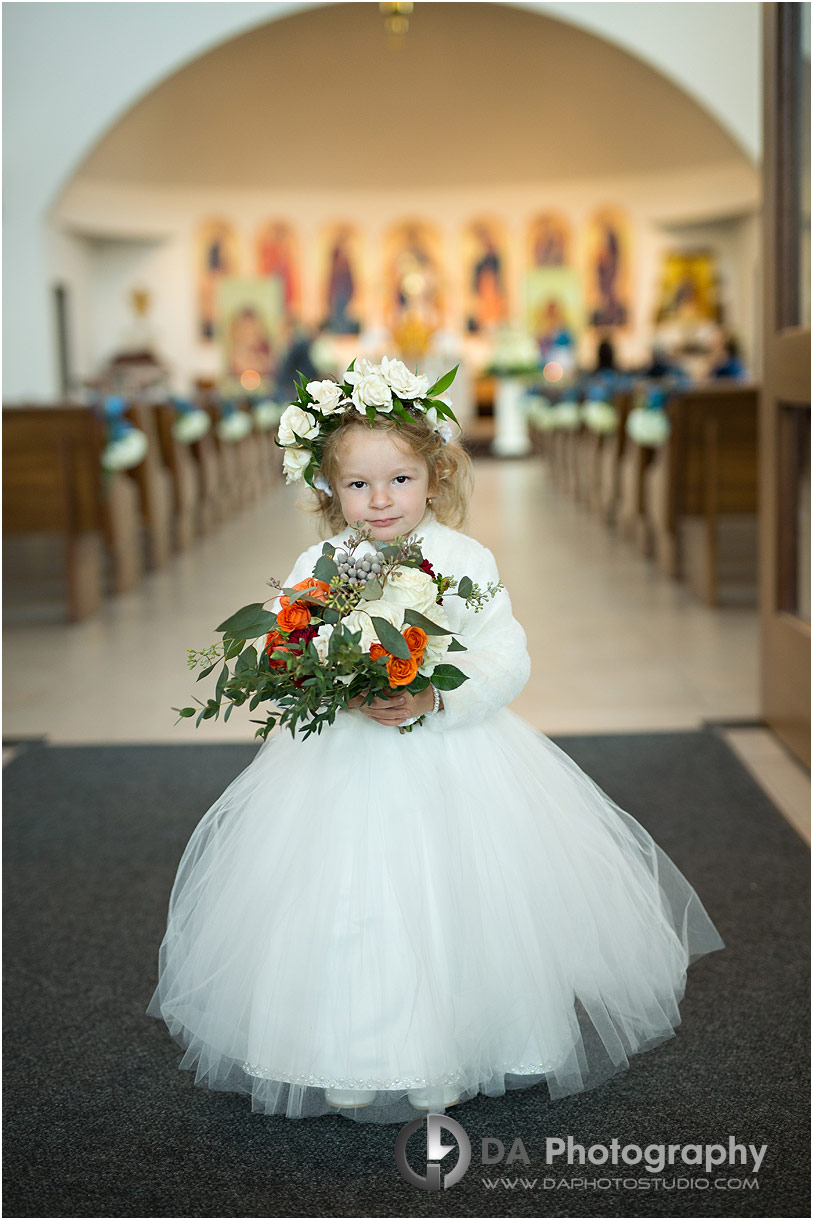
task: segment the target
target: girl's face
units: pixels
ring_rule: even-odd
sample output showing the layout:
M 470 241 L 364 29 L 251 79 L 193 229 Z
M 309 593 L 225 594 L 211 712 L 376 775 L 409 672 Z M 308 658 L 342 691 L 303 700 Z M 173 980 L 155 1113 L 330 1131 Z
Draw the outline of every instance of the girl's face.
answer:
M 340 444 L 338 454 L 339 476 L 337 492 L 345 519 L 350 525 L 360 520 L 368 527 L 372 538 L 384 541 L 412 532 L 424 516 L 429 488 L 429 472 L 426 462 L 406 445 L 396 443 L 392 432 L 355 426 L 348 429 Z

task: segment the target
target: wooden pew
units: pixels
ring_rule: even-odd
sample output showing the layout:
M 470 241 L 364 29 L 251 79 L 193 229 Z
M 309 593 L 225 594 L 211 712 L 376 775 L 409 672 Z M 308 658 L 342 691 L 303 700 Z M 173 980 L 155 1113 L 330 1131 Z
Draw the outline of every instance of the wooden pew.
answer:
M 49 550 L 56 542 L 61 570 L 60 577 L 70 621 L 79 621 L 97 610 L 108 586 L 113 593 L 130 588 L 140 579 L 141 568 L 137 561 L 135 498 L 124 475 L 104 472 L 99 461 L 107 438 L 104 423 L 86 406 L 68 404 L 48 407 L 24 406 L 3 408 L 3 532 L 6 540 L 4 562 L 10 582 L 30 583 L 32 549 L 49 562 Z
M 157 436 L 163 463 L 170 476 L 173 495 L 173 540 L 175 549 L 181 551 L 187 549 L 202 531 L 202 494 L 200 469 L 190 445 L 177 441 L 173 431 L 177 409 L 170 403 L 154 405 L 153 411 Z
M 616 527 L 621 535 L 632 539 L 644 554 L 648 554 L 650 545 L 645 513 L 645 498 L 644 494 L 646 473 L 657 452 L 653 447 L 638 444 L 626 434 L 626 413 L 623 426 L 624 435 L 620 442 L 622 446 L 618 460 L 617 494 L 615 518 Z M 633 395 L 632 406 L 637 405 L 639 398 Z
M 259 452 L 259 458 L 261 489 L 263 493 L 273 490 L 279 483 L 282 477 L 282 452 L 274 442 L 277 433 L 275 428 L 256 433 L 256 441 Z
M 151 406 L 143 403 L 131 402 L 125 413 L 130 422 L 146 434 L 148 441 L 148 449 L 144 460 L 137 466 L 126 472 L 138 489 L 140 506 L 144 525 L 146 548 L 146 565 L 148 569 L 160 569 L 167 565 L 172 549 L 172 508 L 173 496 L 171 478 L 163 463 L 156 421 Z
M 634 394 L 631 390 L 617 393 L 613 400 L 619 419 L 619 425 L 616 432 L 604 438 L 599 457 L 597 511 L 608 526 L 616 523 L 621 482 L 620 475 L 622 459 L 628 439 L 626 435 L 626 424 L 627 418 L 634 405 Z
M 656 560 L 663 571 L 674 577 L 684 576 L 695 593 L 709 605 L 718 604 L 723 589 L 753 603 L 757 596 L 758 468 L 758 387 L 712 383 L 680 395 L 667 404 L 673 431 L 667 443 L 659 449 L 646 477 L 645 511 Z

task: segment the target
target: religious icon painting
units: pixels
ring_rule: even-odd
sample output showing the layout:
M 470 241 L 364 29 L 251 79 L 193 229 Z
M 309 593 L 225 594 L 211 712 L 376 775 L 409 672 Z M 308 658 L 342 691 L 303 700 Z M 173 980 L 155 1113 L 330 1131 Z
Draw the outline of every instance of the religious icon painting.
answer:
M 525 276 L 525 296 L 527 327 L 537 343 L 541 359 L 546 360 L 554 359 L 565 349 L 573 351 L 584 326 L 584 298 L 582 280 L 577 270 L 571 267 L 544 266 L 531 268 Z
M 587 230 L 587 282 L 588 320 L 590 326 L 603 328 L 622 327 L 628 324 L 630 313 L 630 241 L 629 224 L 625 214 L 616 208 L 606 207 L 595 212 Z
M 722 309 L 719 272 L 714 254 L 707 250 L 667 251 L 663 256 L 659 281 L 658 300 L 655 324 L 670 321 L 722 321 Z
M 527 236 L 527 264 L 529 268 L 566 266 L 572 264 L 572 230 L 569 220 L 564 215 L 554 212 L 540 213 L 532 219 L 528 227 Z
M 384 277 L 384 317 L 397 342 L 412 354 L 425 347 L 430 335 L 442 325 L 444 316 L 443 244 L 439 230 L 431 224 L 417 220 L 402 222 L 390 228 L 385 237 L 383 255 Z
M 471 334 L 492 332 L 508 319 L 509 309 L 506 269 L 506 253 L 507 243 L 504 225 L 498 220 L 476 219 L 464 228 L 463 245 L 466 328 Z
M 300 273 L 299 242 L 293 229 L 286 221 L 268 221 L 259 230 L 256 241 L 256 272 L 259 277 L 276 277 L 281 281 L 284 312 L 289 320 L 298 316 L 300 309 Z
M 223 375 L 221 389 L 224 394 L 266 393 L 275 377 L 282 353 L 286 320 L 283 281 L 278 275 L 260 278 L 222 278 L 218 285 L 218 336 L 220 341 Z
M 326 332 L 337 335 L 354 335 L 360 332 L 362 319 L 361 238 L 358 230 L 353 225 L 346 223 L 336 223 L 326 227 L 321 235 L 319 265 L 320 287 L 320 317 Z
M 221 278 L 236 276 L 239 271 L 239 248 L 236 233 L 231 223 L 221 218 L 211 218 L 199 224 L 196 241 L 196 253 L 198 296 L 198 335 L 205 340 L 214 340 L 217 328 L 217 286 Z

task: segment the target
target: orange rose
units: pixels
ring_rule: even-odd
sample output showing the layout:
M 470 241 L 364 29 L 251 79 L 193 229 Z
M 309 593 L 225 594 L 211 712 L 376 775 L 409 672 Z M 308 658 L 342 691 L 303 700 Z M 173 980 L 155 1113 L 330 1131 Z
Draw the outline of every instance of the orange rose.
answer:
M 277 622 L 279 629 L 287 633 L 307 626 L 311 618 L 311 612 L 304 603 L 297 601 L 281 608 L 277 613 Z
M 425 631 L 419 627 L 415 626 L 410 626 L 402 633 L 406 641 L 411 655 L 415 657 L 419 666 L 422 662 L 423 658 L 423 652 L 427 642 L 427 635 Z
M 375 661 L 384 656 L 388 656 L 390 655 L 382 645 L 376 641 L 371 644 L 369 654 L 372 660 Z
M 414 655 L 407 660 L 392 656 L 387 663 L 386 667 L 391 687 L 395 687 L 409 684 L 416 677 L 418 670 L 418 661 Z
M 295 584 L 291 587 L 298 590 L 308 590 L 311 597 L 323 603 L 330 590 L 330 586 L 326 583 L 313 577 L 311 577 Z M 291 604 L 288 596 L 284 595 L 281 598 L 281 607 L 286 608 Z M 298 602 L 294 605 L 304 604 Z
M 291 651 L 284 647 L 285 643 L 284 637 L 277 631 L 273 631 L 267 634 L 264 651 L 268 657 L 269 665 L 273 668 L 285 668 L 285 661 L 281 658 L 272 658 L 271 654 L 278 649 L 286 652 Z

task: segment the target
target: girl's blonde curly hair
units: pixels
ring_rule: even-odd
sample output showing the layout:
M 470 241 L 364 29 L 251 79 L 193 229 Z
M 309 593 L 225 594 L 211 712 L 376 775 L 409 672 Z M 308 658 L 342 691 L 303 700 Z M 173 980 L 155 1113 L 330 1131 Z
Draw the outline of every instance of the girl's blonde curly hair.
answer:
M 332 488 L 337 488 L 340 476 L 340 446 L 351 428 L 372 428 L 393 433 L 393 440 L 426 462 L 429 474 L 429 494 L 432 499 L 432 508 L 437 520 L 459 530 L 466 522 L 474 479 L 471 458 L 459 443 L 452 441 L 444 445 L 440 436 L 422 420 L 399 420 L 377 413 L 371 423 L 353 408 L 345 411 L 340 423 L 325 440 L 320 470 Z M 332 535 L 339 533 L 346 524 L 338 495 L 331 496 L 321 490 L 312 489 L 316 501 L 310 507 Z

